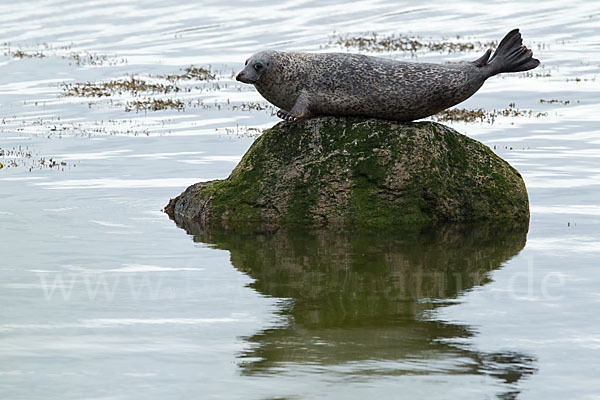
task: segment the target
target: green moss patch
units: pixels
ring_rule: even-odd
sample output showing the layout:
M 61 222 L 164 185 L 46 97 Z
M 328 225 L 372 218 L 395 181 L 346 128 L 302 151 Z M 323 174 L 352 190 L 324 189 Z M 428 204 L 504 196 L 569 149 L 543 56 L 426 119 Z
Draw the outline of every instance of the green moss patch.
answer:
M 337 225 L 379 227 L 400 226 L 421 226 L 432 223 L 486 221 L 527 221 L 529 217 L 528 198 L 524 183 L 518 172 L 484 145 L 445 126 L 434 122 L 399 123 L 374 119 L 321 117 L 293 123 L 281 122 L 258 138 L 228 178 L 196 186 L 171 202 L 169 213 L 210 224 L 239 225 L 257 223 L 280 225 Z

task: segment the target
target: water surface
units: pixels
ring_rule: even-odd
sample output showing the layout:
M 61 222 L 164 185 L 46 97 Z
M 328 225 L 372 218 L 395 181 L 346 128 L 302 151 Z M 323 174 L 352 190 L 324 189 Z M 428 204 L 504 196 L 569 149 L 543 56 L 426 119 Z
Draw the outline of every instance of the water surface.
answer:
M 105 2 L 64 0 L 1 4 L 0 150 L 0 272 L 0 397 L 8 399 L 251 398 L 363 398 L 367 396 L 421 398 L 595 398 L 600 391 L 596 376 L 600 347 L 598 259 L 600 255 L 600 124 L 596 113 L 600 103 L 600 15 L 597 2 L 477 2 L 471 1 L 414 3 L 281 1 L 267 6 L 253 2 Z M 232 77 L 251 53 L 266 48 L 300 51 L 357 51 L 329 45 L 335 35 L 407 35 L 425 41 L 496 41 L 514 27 L 521 28 L 526 43 L 544 63 L 534 73 L 496 76 L 460 107 L 489 110 L 514 107 L 546 116 L 497 117 L 494 123 L 447 123 L 492 148 L 521 172 L 529 191 L 532 215 L 528 232 L 484 228 L 426 232 L 420 235 L 296 232 L 257 235 L 206 233 L 189 226 L 182 230 L 160 211 L 167 202 L 192 182 L 226 177 L 253 141 L 257 131 L 278 122 L 271 109 L 255 109 L 263 101 L 253 88 L 235 82 Z M 209 67 L 216 76 L 213 81 L 180 81 L 185 90 L 175 93 L 116 93 L 100 98 L 65 97 L 61 84 L 137 78 L 164 84 L 159 75 L 178 74 L 191 65 Z M 397 51 L 375 55 L 427 62 L 474 60 L 484 52 L 480 49 L 449 54 L 425 48 L 413 54 Z M 151 99 L 180 100 L 185 110 L 125 111 L 127 103 Z

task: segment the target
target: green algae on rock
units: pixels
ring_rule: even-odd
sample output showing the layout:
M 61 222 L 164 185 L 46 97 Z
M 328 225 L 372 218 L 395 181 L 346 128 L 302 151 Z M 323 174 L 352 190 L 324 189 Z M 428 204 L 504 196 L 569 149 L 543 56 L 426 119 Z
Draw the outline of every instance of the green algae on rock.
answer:
M 447 221 L 460 222 L 485 221 L 527 221 L 529 217 L 528 198 L 524 182 L 518 172 L 486 146 L 443 125 L 433 122 L 401 123 L 375 119 L 352 117 L 319 117 L 297 122 L 281 122 L 264 132 L 254 143 L 227 179 L 197 183 L 169 203 L 165 210 L 171 217 L 193 220 L 209 225 L 217 224 L 232 227 L 256 224 L 278 225 L 389 226 L 412 227 Z

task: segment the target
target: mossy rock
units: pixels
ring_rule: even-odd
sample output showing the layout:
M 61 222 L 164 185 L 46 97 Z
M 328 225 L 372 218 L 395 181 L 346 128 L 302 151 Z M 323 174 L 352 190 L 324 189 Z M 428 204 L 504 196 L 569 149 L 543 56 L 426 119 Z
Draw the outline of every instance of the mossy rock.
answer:
M 216 224 L 231 227 L 259 224 L 274 225 L 296 225 L 385 226 L 416 227 L 445 221 L 460 222 L 487 221 L 529 221 L 529 209 L 527 192 L 522 178 L 517 171 L 483 144 L 465 136 L 446 126 L 432 122 L 400 123 L 376 119 L 320 117 L 298 122 L 281 122 L 264 132 L 253 144 L 227 179 L 195 184 L 169 203 L 165 210 L 172 217 L 190 219 L 209 225 Z

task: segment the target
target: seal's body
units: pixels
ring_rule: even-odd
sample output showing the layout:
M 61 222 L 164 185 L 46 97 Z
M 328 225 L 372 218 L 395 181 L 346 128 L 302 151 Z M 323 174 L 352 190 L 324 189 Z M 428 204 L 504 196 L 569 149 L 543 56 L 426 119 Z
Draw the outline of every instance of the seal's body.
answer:
M 479 59 L 471 63 L 445 64 L 410 63 L 356 54 L 336 53 L 300 53 L 265 51 L 255 54 L 247 61 L 244 70 L 237 75 L 237 80 L 253 84 L 265 99 L 281 109 L 277 115 L 284 119 L 293 120 L 318 115 L 333 115 L 362 116 L 404 121 L 410 121 L 429 116 L 465 100 L 471 96 L 482 86 L 486 79 L 498 73 L 524 71 L 537 67 L 540 62 L 532 57 L 532 52 L 522 45 L 522 37 L 516 28 L 502 40 L 493 56 L 490 49 Z

